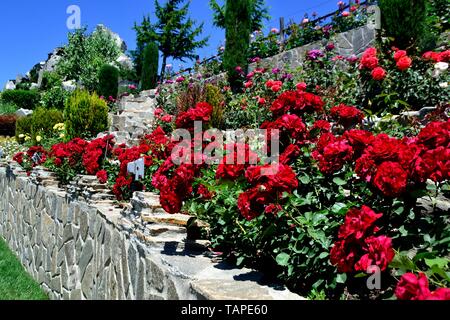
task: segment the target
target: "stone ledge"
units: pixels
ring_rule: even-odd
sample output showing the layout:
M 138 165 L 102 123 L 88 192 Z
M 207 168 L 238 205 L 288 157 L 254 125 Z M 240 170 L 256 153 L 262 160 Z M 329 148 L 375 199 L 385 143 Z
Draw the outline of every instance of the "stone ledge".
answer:
M 141 193 L 135 194 L 132 206 L 119 207 L 111 200 L 102 199 L 89 203 L 79 199 L 72 200 L 47 173 L 36 177 L 28 177 L 18 166 L 0 164 L 0 235 L 4 238 L 33 278 L 38 281 L 52 299 L 90 300 L 119 299 L 170 299 L 304 299 L 282 287 L 270 286 L 262 282 L 262 274 L 246 268 L 238 269 L 219 261 L 218 257 L 208 250 L 208 241 L 187 239 L 186 225 L 190 216 L 168 214 L 161 211 L 156 195 Z M 88 177 L 82 178 L 83 182 L 94 181 Z

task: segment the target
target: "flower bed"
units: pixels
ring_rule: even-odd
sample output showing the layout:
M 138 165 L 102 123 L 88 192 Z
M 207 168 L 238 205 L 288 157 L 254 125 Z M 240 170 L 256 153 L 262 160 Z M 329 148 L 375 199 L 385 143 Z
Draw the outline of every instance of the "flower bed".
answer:
M 160 106 L 155 113 L 157 128 L 136 146 L 116 145 L 114 137 L 109 135 L 89 141 L 78 138 L 58 143 L 47 149 L 37 145 L 14 159 L 29 171 L 36 165 L 44 165 L 56 173 L 61 182 L 68 183 L 77 173 L 96 175 L 101 183 L 109 185 L 118 200 L 129 200 L 134 190 L 158 191 L 162 207 L 169 213 L 186 212 L 208 223 L 212 249 L 240 266 L 244 265 L 265 271 L 268 276 L 281 278 L 294 290 L 311 298 L 389 298 L 395 295 L 398 299 L 448 299 L 450 219 L 448 207 L 450 156 L 450 121 L 447 113 L 448 93 L 436 89 L 446 75 L 444 65 L 448 60 L 448 51 L 428 53 L 422 57 L 409 57 L 407 53 L 398 49 L 378 50 L 370 47 L 360 60 L 350 57 L 335 57 L 330 49 L 308 52 L 308 61 L 303 70 L 297 73 L 257 68 L 249 75 L 242 74 L 245 90 L 234 95 L 227 85 L 197 91 L 193 79 L 180 79 L 176 93 L 173 87 L 158 89 Z M 396 81 L 414 79 L 423 69 L 428 76 L 414 82 L 432 89 L 419 99 L 434 99 L 432 105 L 443 105 L 424 120 L 391 121 L 387 126 L 370 126 L 369 118 L 375 90 L 390 90 Z M 207 154 L 206 149 L 216 141 L 211 132 L 212 123 L 219 124 L 218 129 L 265 129 L 265 146 L 275 153 L 268 141 L 278 135 L 279 160 L 271 165 L 264 162 L 264 154 L 250 141 L 227 141 L 219 154 Z M 128 164 L 141 158 L 145 161 L 144 178 L 137 180 L 128 172 Z M 181 128 L 189 137 L 179 144 L 172 133 Z M 396 93 L 398 101 L 414 101 L 405 90 Z M 380 281 L 371 286 L 372 277 L 379 277 Z M 185 161 L 175 163 L 174 156 Z M 388 105 L 393 101 L 384 99 Z

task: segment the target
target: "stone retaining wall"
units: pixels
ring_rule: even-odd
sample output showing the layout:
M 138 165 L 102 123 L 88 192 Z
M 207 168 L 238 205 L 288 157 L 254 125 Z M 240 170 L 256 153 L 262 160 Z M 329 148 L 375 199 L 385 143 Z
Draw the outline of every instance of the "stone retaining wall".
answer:
M 287 68 L 294 69 L 301 66 L 305 58 L 307 52 L 314 49 L 323 49 L 327 43 L 331 42 L 336 46 L 333 52 L 337 55 L 348 56 L 354 55 L 359 56 L 369 47 L 374 45 L 376 35 L 376 31 L 372 26 L 366 25 L 359 28 L 353 29 L 349 31 L 337 34 L 330 40 L 325 39 L 322 41 L 318 41 L 296 48 L 283 52 L 274 56 L 263 59 L 259 63 L 260 65 L 267 68 Z M 256 64 L 251 64 L 250 69 L 252 70 L 256 68 Z
M 12 164 L 0 164 L 0 236 L 5 239 L 27 270 L 40 284 L 52 299 L 262 299 L 303 299 L 280 286 L 275 290 L 273 285 L 261 285 L 262 275 L 249 269 L 235 269 L 208 253 L 202 241 L 186 240 L 186 229 L 187 215 L 169 215 L 160 208 L 157 195 L 141 194 L 135 202 L 146 201 L 146 208 L 133 208 L 129 204 L 125 209 L 116 207 L 111 200 L 99 200 L 89 203 L 78 199 L 74 200 L 50 178 L 34 180 Z M 127 218 L 122 212 L 134 212 L 145 211 L 145 218 L 138 218 L 131 213 Z

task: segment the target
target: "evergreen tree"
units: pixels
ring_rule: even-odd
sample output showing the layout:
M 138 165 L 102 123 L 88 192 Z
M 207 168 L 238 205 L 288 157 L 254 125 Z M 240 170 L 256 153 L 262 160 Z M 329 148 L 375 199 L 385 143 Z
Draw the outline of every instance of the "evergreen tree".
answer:
M 228 74 L 229 81 L 234 92 L 237 92 L 241 87 L 240 75 L 236 68 L 240 66 L 245 74 L 248 69 L 248 63 L 247 59 L 250 41 L 251 27 L 251 0 L 233 0 L 226 3 L 225 15 L 226 37 L 226 46 L 224 54 L 223 63 L 224 67 Z
M 427 10 L 426 5 L 427 0 L 381 0 L 378 2 L 381 10 L 382 27 L 386 36 L 394 38 L 393 44 L 401 49 L 408 49 L 419 45 L 422 41 L 427 32 L 426 27 Z
M 264 27 L 264 20 L 269 20 L 270 18 L 269 12 L 265 2 L 265 0 L 250 0 L 251 16 L 251 31 L 262 30 Z M 214 18 L 213 22 L 215 26 L 222 29 L 226 29 L 225 20 L 225 15 L 226 5 L 221 5 L 215 0 L 210 0 L 210 6 L 214 13 Z
M 116 99 L 118 94 L 119 78 L 119 69 L 111 65 L 106 64 L 101 67 L 99 74 L 99 79 L 98 94 L 106 98 L 112 97 Z
M 159 63 L 159 52 L 157 44 L 151 41 L 145 48 L 143 54 L 143 61 L 141 81 L 141 87 L 143 90 L 147 90 L 156 88 L 157 82 L 158 71 Z
M 143 24 L 135 27 L 137 33 L 138 45 L 140 41 L 141 51 L 149 43 L 153 41 L 157 43 L 162 54 L 162 62 L 161 77 L 164 77 L 167 61 L 170 57 L 175 60 L 185 61 L 185 59 L 195 59 L 196 55 L 194 51 L 207 45 L 208 37 L 197 41 L 197 37 L 200 36 L 203 30 L 203 23 L 197 26 L 195 21 L 187 17 L 189 9 L 190 1 L 183 5 L 186 0 L 169 0 L 162 6 L 155 0 L 155 14 L 158 21 L 154 24 L 150 24 L 149 18 L 144 18 Z
M 142 73 L 143 57 L 143 53 L 148 44 L 152 43 L 155 38 L 156 40 L 156 36 L 153 31 L 153 27 L 149 17 L 144 16 L 141 25 L 135 24 L 133 29 L 136 31 L 137 41 L 136 50 L 131 51 L 131 55 L 134 61 L 135 69 L 137 76 L 141 77 Z

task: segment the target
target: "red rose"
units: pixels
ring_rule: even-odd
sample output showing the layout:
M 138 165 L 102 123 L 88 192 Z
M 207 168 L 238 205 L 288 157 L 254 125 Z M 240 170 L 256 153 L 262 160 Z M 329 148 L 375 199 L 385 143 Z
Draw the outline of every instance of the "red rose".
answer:
M 282 164 L 288 164 L 293 161 L 299 156 L 301 152 L 300 148 L 296 145 L 290 144 L 280 156 L 279 162 Z
M 24 153 L 22 152 L 17 153 L 15 156 L 14 154 L 13 160 L 17 162 L 18 164 L 22 165 L 23 161 L 23 159 Z
M 338 239 L 347 239 L 360 240 L 364 237 L 370 232 L 377 229 L 373 228 L 376 221 L 382 217 L 381 213 L 379 214 L 375 213 L 372 209 L 364 205 L 360 209 L 354 208 L 349 210 L 346 215 L 344 222 L 344 224 L 340 227 L 338 235 Z
M 396 162 L 383 162 L 378 168 L 374 180 L 374 186 L 378 188 L 385 196 L 392 197 L 398 197 L 406 191 L 408 176 L 407 174 L 400 164 Z
M 298 91 L 305 91 L 307 87 L 307 84 L 303 82 L 299 83 L 296 86 L 296 87 Z
M 98 171 L 96 175 L 98 179 L 101 184 L 105 184 L 108 180 L 108 176 L 106 171 L 105 170 L 102 170 Z
M 430 295 L 430 291 L 428 285 L 428 279 L 424 273 L 419 273 L 418 277 L 412 273 L 405 273 L 401 278 L 396 287 L 395 292 L 396 297 L 401 300 L 426 300 L 429 295 Z
M 360 110 L 353 106 L 348 106 L 344 104 L 341 104 L 332 108 L 331 107 L 330 113 L 332 117 L 345 127 L 349 127 L 353 125 L 361 123 L 364 118 L 364 115 Z
M 356 247 L 352 246 L 346 240 L 342 240 L 335 243 L 330 252 L 330 260 L 331 264 L 336 265 L 338 270 L 340 273 L 347 272 L 352 272 L 355 259 L 356 259 L 356 250 L 355 252 Z
M 368 247 L 365 249 L 368 253 L 362 256 L 360 260 L 355 264 L 355 270 L 358 271 L 366 272 L 370 266 L 375 265 L 379 267 L 381 271 L 385 270 L 393 259 L 395 255 L 395 253 L 392 247 L 392 242 L 391 238 L 384 236 L 375 237 L 371 236 L 365 240 L 365 245 Z
M 372 70 L 378 66 L 379 61 L 377 57 L 372 55 L 363 55 L 363 56 L 361 60 L 361 65 L 364 69 L 365 68 Z
M 208 200 L 212 199 L 213 195 L 208 189 L 207 187 L 206 187 L 202 184 L 201 183 L 198 187 L 197 191 L 198 195 L 200 195 L 202 199 Z
M 412 63 L 412 59 L 407 56 L 404 56 L 398 60 L 396 64 L 398 69 L 402 71 L 406 70 L 411 67 Z
M 450 288 L 438 288 L 438 289 L 430 293 L 430 294 L 427 299 L 428 300 L 450 300 Z
M 253 82 L 252 81 L 248 81 L 244 83 L 245 88 L 251 88 L 253 86 Z
M 407 52 L 404 50 L 399 50 L 395 52 L 394 56 L 394 60 L 397 62 L 402 58 L 407 56 Z
M 450 121 L 445 122 L 433 122 L 429 123 L 426 127 L 422 129 L 418 136 L 418 143 L 424 145 L 429 148 L 432 149 L 436 148 L 440 146 L 447 147 L 450 143 Z
M 381 81 L 382 80 L 386 77 L 386 71 L 381 67 L 377 67 L 373 69 L 371 74 L 373 79 L 377 81 Z
M 160 198 L 160 202 L 163 209 L 167 212 L 171 214 L 179 213 L 181 211 L 182 205 L 182 201 L 178 195 L 173 191 L 169 188 L 165 188 L 161 191 Z
M 259 98 L 258 100 L 258 104 L 262 105 L 266 104 L 266 99 L 262 98 Z
M 258 188 L 254 188 L 242 193 L 239 195 L 237 205 L 242 216 L 249 221 L 250 221 L 261 215 L 265 210 L 265 206 L 271 202 L 270 195 L 269 193 L 262 191 Z

